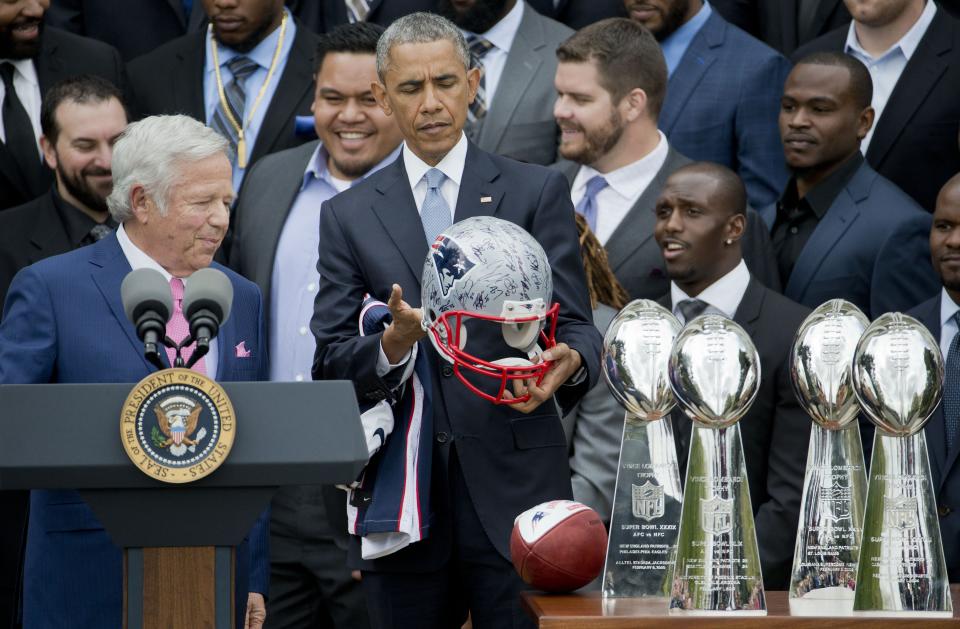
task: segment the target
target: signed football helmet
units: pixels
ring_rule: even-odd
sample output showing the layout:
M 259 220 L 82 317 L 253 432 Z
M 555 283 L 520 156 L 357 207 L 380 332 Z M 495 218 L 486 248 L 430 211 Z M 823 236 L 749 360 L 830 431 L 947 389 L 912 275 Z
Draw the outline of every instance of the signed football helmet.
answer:
M 496 218 L 485 216 L 466 219 L 447 228 L 433 242 L 424 265 L 421 284 L 422 326 L 438 353 L 453 365 L 455 374 L 474 393 L 495 403 L 520 403 L 529 399 L 529 394 L 513 399 L 502 399 L 509 381 L 533 379 L 539 386 L 551 363 L 540 358 L 541 352 L 554 346 L 559 305 L 552 302 L 552 283 L 551 268 L 544 250 L 532 236 L 515 224 Z M 468 347 L 468 323 L 471 327 L 499 325 L 502 340 L 514 355 L 488 357 L 500 342 L 487 334 Z M 494 378 L 494 387 L 480 386 L 472 381 Z

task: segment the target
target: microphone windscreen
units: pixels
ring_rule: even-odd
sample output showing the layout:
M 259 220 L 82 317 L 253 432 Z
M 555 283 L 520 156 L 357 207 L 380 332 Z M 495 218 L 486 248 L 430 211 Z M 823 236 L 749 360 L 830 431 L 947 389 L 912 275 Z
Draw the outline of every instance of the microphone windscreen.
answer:
M 220 326 L 229 319 L 233 298 L 233 286 L 226 274 L 219 270 L 208 267 L 197 271 L 189 277 L 185 287 L 182 309 L 187 319 L 192 319 L 194 313 L 201 308 L 207 309 L 219 317 Z
M 172 297 L 169 283 L 164 278 L 160 272 L 154 269 L 141 268 L 132 271 L 126 275 L 121 285 L 121 299 L 127 318 L 136 325 L 137 318 L 148 308 L 156 311 L 165 321 L 169 320 L 172 309 Z

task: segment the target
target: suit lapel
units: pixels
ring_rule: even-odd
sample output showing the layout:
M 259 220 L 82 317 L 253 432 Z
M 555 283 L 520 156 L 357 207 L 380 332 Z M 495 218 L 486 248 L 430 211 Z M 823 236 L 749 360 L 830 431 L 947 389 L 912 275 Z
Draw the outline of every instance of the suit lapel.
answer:
M 542 58 L 535 52 L 545 45 L 542 26 L 539 22 L 540 17 L 530 6 L 524 6 L 522 19 L 515 36 L 495 93 L 494 100 L 488 107 L 488 112 L 484 118 L 477 139 L 477 143 L 490 147 L 498 146 L 507 129 L 511 117 L 533 80 L 542 63 Z
M 28 260 L 30 264 L 52 256 L 69 251 L 72 247 L 61 220 L 53 204 L 52 192 L 48 192 L 42 205 L 37 208 L 37 214 L 33 229 L 29 237 L 30 244 L 33 248 L 28 255 Z
M 943 15 L 943 9 L 938 9 L 936 16 L 904 70 L 893 91 L 880 119 L 876 123 L 876 128 L 866 155 L 870 163 L 878 167 L 882 162 L 896 141 L 905 130 L 911 118 L 946 71 L 948 66 L 947 57 L 952 48 L 951 26 Z
M 751 276 L 750 281 L 741 301 L 733 318 L 734 322 L 738 324 L 752 337 L 756 330 L 756 326 L 761 314 L 765 290 L 763 286 Z
M 166 0 L 168 4 L 182 26 L 185 28 L 189 19 L 189 16 L 184 15 L 183 6 L 180 0 Z
M 229 317 L 220 328 L 217 336 L 218 344 L 218 363 L 216 375 L 216 381 L 232 381 L 237 379 L 235 369 L 238 365 L 235 357 L 236 347 L 243 339 L 238 338 L 238 317 L 234 315 Z M 221 271 L 226 269 L 215 263 L 210 266 Z M 262 347 L 257 347 L 253 351 L 262 351 Z
M 310 49 L 306 27 L 298 21 L 296 35 L 284 69 L 265 114 L 251 157 L 252 162 L 269 153 L 275 151 L 279 142 L 285 140 L 284 129 L 294 116 L 297 106 L 309 93 L 313 84 L 310 63 L 315 51 Z
M 841 0 L 820 0 L 812 23 L 810 29 L 809 33 L 805 33 L 807 41 L 817 37 L 822 32 L 825 25 Z
M 713 49 L 723 46 L 727 27 L 715 10 L 692 41 L 677 67 L 669 78 L 666 100 L 660 118 L 660 129 L 669 137 L 686 104 L 693 94 L 697 86 L 717 57 Z
M 503 189 L 494 183 L 500 172 L 488 156 L 471 142 L 468 147 L 464 170 L 459 190 L 457 204 L 454 215 L 454 222 L 458 222 L 474 216 L 491 216 L 496 212 L 503 195 Z
M 422 273 L 423 263 L 426 257 L 428 249 L 425 235 L 403 162 L 403 152 L 393 164 L 384 168 L 385 177 L 379 179 L 376 188 L 380 196 L 373 201 L 372 210 L 383 226 L 388 236 L 394 243 L 418 283 Z
M 774 0 L 778 11 L 784 49 L 791 50 L 797 47 L 798 40 L 797 35 L 798 26 L 797 21 L 797 4 L 796 0 Z
M 203 83 L 207 41 L 207 30 L 203 30 L 193 35 L 192 43 L 185 49 L 177 53 L 178 70 L 173 73 L 174 80 L 172 85 L 174 105 L 174 110 L 185 113 L 205 123 L 207 119 L 203 93 Z
M 858 204 L 869 196 L 870 184 L 877 175 L 864 163 L 843 190 L 817 226 L 798 257 L 784 291 L 785 295 L 796 301 L 802 301 L 805 291 L 826 257 L 860 214 Z

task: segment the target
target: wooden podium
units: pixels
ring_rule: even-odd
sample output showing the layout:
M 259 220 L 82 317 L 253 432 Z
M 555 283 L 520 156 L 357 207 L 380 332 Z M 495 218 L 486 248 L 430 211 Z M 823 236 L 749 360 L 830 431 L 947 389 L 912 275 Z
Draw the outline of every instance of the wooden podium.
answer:
M 599 592 L 564 595 L 553 595 L 536 592 L 523 592 L 522 605 L 542 629 L 710 629 L 717 627 L 744 629 L 769 629 L 783 627 L 794 629 L 885 629 L 899 627 L 914 629 L 960 627 L 960 584 L 953 584 L 951 588 L 954 612 L 953 619 L 937 619 L 911 618 L 897 619 L 848 616 L 831 618 L 790 616 L 787 591 L 770 591 L 766 593 L 768 616 L 698 617 L 669 615 L 664 599 L 653 601 L 646 599 L 608 599 L 606 606 Z

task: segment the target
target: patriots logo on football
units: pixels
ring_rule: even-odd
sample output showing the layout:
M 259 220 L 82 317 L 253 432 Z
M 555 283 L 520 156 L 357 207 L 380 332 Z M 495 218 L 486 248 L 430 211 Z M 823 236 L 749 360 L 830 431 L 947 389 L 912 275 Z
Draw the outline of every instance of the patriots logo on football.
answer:
M 545 513 L 542 511 L 537 511 L 531 519 L 531 527 L 535 530 L 538 523 L 545 517 Z
M 441 234 L 433 243 L 431 254 L 433 258 L 442 294 L 446 297 L 455 283 L 463 279 L 474 267 L 475 263 L 469 260 L 463 250 L 450 238 Z

